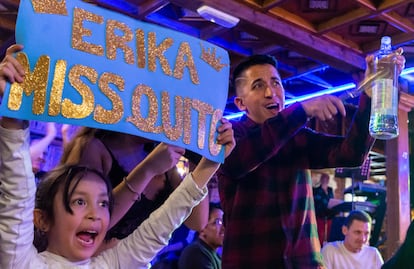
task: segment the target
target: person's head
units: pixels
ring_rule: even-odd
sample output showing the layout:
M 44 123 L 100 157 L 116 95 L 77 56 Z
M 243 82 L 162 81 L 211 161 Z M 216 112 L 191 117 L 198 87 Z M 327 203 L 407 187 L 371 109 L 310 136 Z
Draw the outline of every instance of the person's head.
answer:
M 199 234 L 199 238 L 211 247 L 211 248 L 216 249 L 223 245 L 224 233 L 223 216 L 223 212 L 217 204 L 210 203 L 209 216 L 208 222 L 206 226 L 201 230 Z
M 53 253 L 64 257 L 71 261 L 80 261 L 90 258 L 95 252 L 101 244 L 105 237 L 109 224 L 113 201 L 111 192 L 112 188 L 109 180 L 97 171 L 83 166 L 71 165 L 63 165 L 49 172 L 45 178 L 40 184 L 36 193 L 35 209 L 34 214 L 34 221 L 36 228 L 44 233 L 47 239 L 47 250 Z
M 266 120 L 277 115 L 284 107 L 285 101 L 285 93 L 279 73 L 277 70 L 277 62 L 272 56 L 266 55 L 254 55 L 247 58 L 236 67 L 233 73 L 232 81 L 236 94 L 234 101 L 235 105 L 242 111 L 245 111 L 248 117 L 257 123 L 262 123 Z
M 328 185 L 329 181 L 330 178 L 328 174 L 324 173 L 322 173 L 320 178 L 320 182 L 321 186 Z
M 345 237 L 344 240 L 344 246 L 350 251 L 356 253 L 360 251 L 369 241 L 370 236 L 372 219 L 365 211 L 355 210 L 350 212 L 344 223 L 342 227 L 342 231 Z
M 31 141 L 30 154 L 32 166 L 32 170 L 35 174 L 41 171 L 43 171 L 42 170 L 44 166 L 47 154 L 47 148 L 38 149 L 34 150 L 36 144 L 40 143 L 41 140 L 39 139 L 34 139 Z

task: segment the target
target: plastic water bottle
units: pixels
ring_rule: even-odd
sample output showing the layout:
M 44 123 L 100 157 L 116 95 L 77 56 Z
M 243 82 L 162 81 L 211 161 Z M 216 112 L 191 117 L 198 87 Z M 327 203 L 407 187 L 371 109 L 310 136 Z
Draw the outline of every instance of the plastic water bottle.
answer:
M 395 56 L 391 47 L 391 39 L 388 35 L 381 38 L 381 45 L 380 49 L 376 55 L 374 62 L 374 70 L 376 77 L 372 84 L 372 100 L 371 113 L 369 127 L 369 131 L 371 136 L 377 139 L 381 139 L 385 140 L 397 137 L 399 133 L 398 122 L 398 78 L 396 69 L 396 65 L 393 60 Z

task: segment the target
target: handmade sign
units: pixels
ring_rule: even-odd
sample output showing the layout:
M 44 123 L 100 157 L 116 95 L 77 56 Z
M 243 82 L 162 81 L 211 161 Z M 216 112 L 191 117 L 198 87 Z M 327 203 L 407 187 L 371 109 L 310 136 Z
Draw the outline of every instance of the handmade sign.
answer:
M 24 119 L 56 122 L 87 126 L 132 134 L 184 147 L 215 161 L 223 161 L 222 147 L 215 143 L 216 129 L 222 116 L 227 99 L 229 68 L 229 57 L 226 51 L 209 43 L 182 33 L 147 23 L 77 0 L 66 1 L 62 0 L 20 1 L 19 12 L 16 27 L 16 42 L 24 45 L 24 50 L 15 56 L 26 69 L 25 81 L 21 84 L 15 83 L 8 88 L 3 99 L 0 111 L 2 115 Z

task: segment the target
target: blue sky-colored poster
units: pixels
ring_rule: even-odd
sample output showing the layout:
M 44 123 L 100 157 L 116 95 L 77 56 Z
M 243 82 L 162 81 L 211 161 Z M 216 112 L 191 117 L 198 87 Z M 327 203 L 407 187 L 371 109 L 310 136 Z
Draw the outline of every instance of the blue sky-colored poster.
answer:
M 0 109 L 2 115 L 31 120 L 50 121 L 86 126 L 128 133 L 184 147 L 215 161 L 223 161 L 223 153 L 220 146 L 215 143 L 215 131 L 225 107 L 228 89 L 229 63 L 228 53 L 221 48 L 204 41 L 182 33 L 144 22 L 78 0 L 68 1 L 20 1 L 19 12 L 16 27 L 16 42 L 24 45 L 24 50 L 15 56 L 26 69 L 25 82 L 8 86 Z

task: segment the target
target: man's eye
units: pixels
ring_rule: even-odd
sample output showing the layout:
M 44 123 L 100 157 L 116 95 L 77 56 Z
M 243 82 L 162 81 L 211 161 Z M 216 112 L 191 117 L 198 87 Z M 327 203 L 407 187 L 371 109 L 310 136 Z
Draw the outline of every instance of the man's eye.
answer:
M 252 88 L 256 90 L 256 89 L 259 90 L 265 88 L 265 83 L 263 82 L 257 82 L 255 83 L 254 83 Z
M 276 87 L 277 86 L 281 85 L 280 81 L 278 80 L 272 80 L 272 86 Z

